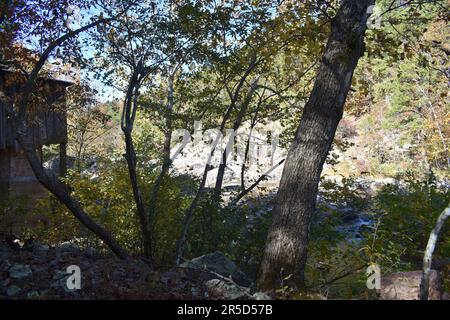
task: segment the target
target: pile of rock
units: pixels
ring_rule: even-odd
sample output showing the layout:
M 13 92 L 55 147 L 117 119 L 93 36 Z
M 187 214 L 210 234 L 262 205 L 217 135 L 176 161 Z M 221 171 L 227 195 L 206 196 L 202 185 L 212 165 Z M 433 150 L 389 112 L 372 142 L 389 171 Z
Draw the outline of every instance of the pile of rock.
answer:
M 230 260 L 222 252 L 215 252 L 188 261 L 181 266 L 165 273 L 153 272 L 143 261 L 136 259 L 125 261 L 119 260 L 111 256 L 102 256 L 88 249 L 83 249 L 69 242 L 52 247 L 34 242 L 29 242 L 13 249 L 6 242 L 0 242 L 0 299 L 234 299 L 269 299 L 263 293 L 253 293 L 250 288 L 251 282 L 245 274 Z M 81 273 L 81 288 L 74 290 L 67 287 L 68 279 L 71 275 L 68 271 L 68 266 L 78 266 Z

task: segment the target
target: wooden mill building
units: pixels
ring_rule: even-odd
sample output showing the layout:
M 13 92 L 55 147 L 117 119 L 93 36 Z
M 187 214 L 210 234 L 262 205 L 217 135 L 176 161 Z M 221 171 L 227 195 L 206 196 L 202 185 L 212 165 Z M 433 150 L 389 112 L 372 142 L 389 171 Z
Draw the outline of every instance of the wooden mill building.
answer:
M 60 155 L 60 174 L 65 172 L 67 134 L 66 99 L 65 93 L 67 87 L 71 85 L 71 82 L 56 79 L 50 78 L 39 78 L 37 82 L 38 90 L 36 101 L 29 112 L 30 130 L 36 149 L 42 160 L 42 149 L 44 145 L 59 145 Z M 30 199 L 30 203 L 35 202 L 31 200 L 44 196 L 46 192 L 37 180 L 20 146 L 16 140 L 12 122 L 8 116 L 6 107 L 0 101 L 0 198 L 26 197 Z M 10 68 L 0 65 L 0 90 L 13 101 L 17 98 L 17 81 L 18 73 Z

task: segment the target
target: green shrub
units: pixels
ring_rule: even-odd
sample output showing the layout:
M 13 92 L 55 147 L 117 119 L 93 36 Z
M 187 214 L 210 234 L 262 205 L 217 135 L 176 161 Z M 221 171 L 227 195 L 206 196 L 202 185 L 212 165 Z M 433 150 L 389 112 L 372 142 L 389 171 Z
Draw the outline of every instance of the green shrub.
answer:
M 88 215 L 112 233 L 119 243 L 132 253 L 137 254 L 141 252 L 141 233 L 134 200 L 129 180 L 128 171 L 124 161 L 107 161 L 99 164 L 99 178 L 93 179 L 76 171 L 70 171 L 65 179 L 72 187 L 72 194 L 80 203 Z M 164 180 L 158 196 L 157 216 L 154 220 L 156 259 L 162 263 L 167 263 L 169 258 L 173 261 L 175 241 L 181 228 L 184 213 L 188 200 L 181 187 L 192 181 L 185 177 L 168 177 Z M 78 221 L 66 207 L 58 202 L 52 195 L 39 201 L 35 214 L 45 215 L 50 223 L 41 226 L 33 231 L 35 236 L 51 244 L 77 239 L 79 245 L 96 247 L 100 249 L 104 247 L 98 239 Z M 140 185 L 146 202 L 150 198 L 151 188 L 158 172 L 153 172 L 150 168 L 138 171 Z
M 404 177 L 400 177 L 402 182 L 395 185 L 386 185 L 379 193 L 376 198 L 376 202 L 378 209 L 376 228 L 365 250 L 370 260 L 380 265 L 383 274 L 399 271 L 417 270 L 422 268 L 423 255 L 430 233 L 436 222 L 438 215 L 450 204 L 450 193 L 448 188 L 438 187 L 435 176 L 431 173 L 422 178 L 409 171 Z M 448 224 L 442 229 L 433 259 L 448 259 L 450 250 L 450 229 Z M 448 283 L 448 276 L 443 280 Z

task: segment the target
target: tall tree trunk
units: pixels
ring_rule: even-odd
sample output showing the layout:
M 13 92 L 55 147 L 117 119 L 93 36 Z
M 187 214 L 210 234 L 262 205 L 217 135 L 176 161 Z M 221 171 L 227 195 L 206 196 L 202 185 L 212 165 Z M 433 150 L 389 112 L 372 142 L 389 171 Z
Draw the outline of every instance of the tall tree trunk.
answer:
M 124 134 L 126 150 L 124 156 L 126 160 L 134 199 L 141 228 L 143 252 L 145 258 L 151 267 L 153 265 L 152 234 L 148 219 L 148 212 L 146 209 L 138 179 L 137 170 L 137 162 L 132 133 L 133 130 L 135 117 L 137 112 L 138 104 L 139 91 L 142 79 L 145 75 L 145 71 L 141 60 L 133 71 L 133 72 L 128 82 L 128 87 L 123 106 L 121 121 L 121 128 Z
M 143 253 L 145 257 L 152 266 L 153 263 L 152 245 L 151 240 L 152 240 L 151 233 L 148 227 L 147 214 L 144 203 L 140 186 L 139 185 L 137 173 L 136 168 L 136 156 L 133 143 L 131 130 L 123 130 L 125 138 L 126 152 L 124 156 L 127 162 L 127 165 L 134 198 L 140 223 L 142 236 Z
M 344 0 L 336 15 L 331 22 L 331 33 L 323 55 L 312 92 L 306 105 L 292 145 L 288 153 L 279 188 L 273 213 L 273 220 L 268 236 L 265 249 L 258 276 L 258 287 L 262 290 L 275 290 L 288 276 L 290 285 L 294 288 L 304 288 L 304 273 L 307 256 L 308 240 L 311 220 L 316 208 L 316 200 L 320 175 L 326 158 L 334 138 L 336 129 L 343 114 L 343 109 L 350 86 L 353 73 L 361 56 L 364 52 L 364 36 L 369 15 L 368 9 L 376 0 Z

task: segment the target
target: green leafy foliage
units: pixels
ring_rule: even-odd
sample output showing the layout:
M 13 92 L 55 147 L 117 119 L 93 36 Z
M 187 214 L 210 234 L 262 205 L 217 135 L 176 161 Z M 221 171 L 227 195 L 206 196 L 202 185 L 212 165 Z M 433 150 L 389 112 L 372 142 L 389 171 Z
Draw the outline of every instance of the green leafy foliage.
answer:
M 390 269 L 398 267 L 413 266 L 420 267 L 423 255 L 430 233 L 436 222 L 438 215 L 450 204 L 450 192 L 447 186 L 438 186 L 435 178 L 432 173 L 423 178 L 410 172 L 404 178 L 400 185 L 386 185 L 377 196 L 376 201 L 380 211 L 377 217 L 378 221 L 377 231 L 373 235 L 373 244 L 369 253 L 373 260 Z M 447 225 L 441 233 L 439 243 L 434 255 L 436 259 L 448 258 L 448 253 L 450 249 L 450 230 Z

